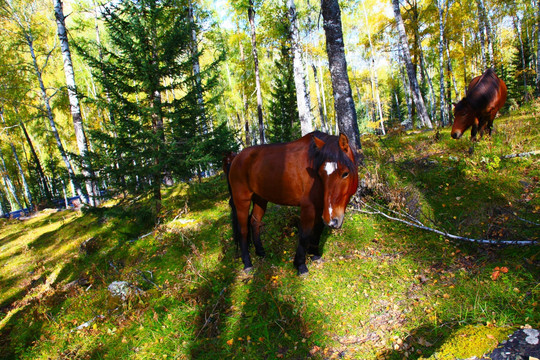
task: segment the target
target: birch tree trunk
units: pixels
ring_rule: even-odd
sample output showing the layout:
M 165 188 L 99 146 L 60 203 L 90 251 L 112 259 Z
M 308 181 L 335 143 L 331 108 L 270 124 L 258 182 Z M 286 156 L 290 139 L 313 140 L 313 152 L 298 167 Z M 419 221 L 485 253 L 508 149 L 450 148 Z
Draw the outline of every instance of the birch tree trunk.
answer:
M 477 0 L 477 6 L 479 11 L 480 19 L 479 19 L 483 24 L 483 28 L 485 31 L 485 39 L 487 43 L 487 50 L 489 57 L 487 60 L 487 67 L 495 67 L 493 43 L 492 30 L 491 20 L 488 15 L 485 5 L 484 0 Z
M 55 17 L 57 24 L 57 31 L 60 42 L 66 80 L 71 112 L 77 145 L 82 161 L 82 167 L 81 171 L 86 180 L 85 183 L 88 196 L 88 204 L 91 206 L 96 206 L 98 202 L 97 196 L 98 192 L 97 186 L 94 180 L 94 176 L 91 165 L 87 158 L 88 150 L 88 145 L 83 123 L 77 90 L 73 66 L 65 24 L 65 17 L 63 13 L 62 0 L 54 0 Z
M 379 92 L 378 82 L 378 78 L 374 67 L 375 59 L 374 61 L 373 44 L 371 38 L 371 33 L 369 28 L 369 24 L 364 2 L 362 2 L 363 9 L 370 48 L 370 73 L 372 88 L 372 92 L 376 101 L 377 101 L 379 118 L 381 129 L 382 135 L 386 134 L 384 126 L 384 121 L 382 109 Z
M 207 124 L 206 113 L 203 95 L 201 78 L 200 71 L 199 55 L 198 46 L 197 33 L 194 16 L 194 11 L 192 1 L 189 1 L 188 10 L 188 16 L 190 24 L 191 30 L 191 52 L 193 71 L 194 76 L 195 80 L 195 86 L 196 90 L 197 102 L 201 111 L 201 121 L 203 129 L 203 133 L 208 133 L 208 126 L 212 124 Z
M 399 0 L 392 0 L 394 14 L 397 25 L 402 52 L 405 62 L 414 102 L 416 106 L 421 123 L 431 129 L 434 128 L 427 113 L 423 98 L 417 80 L 408 45 L 407 37 L 402 17 L 401 16 L 399 4 Z
M 260 143 L 263 144 L 265 143 L 265 134 L 263 118 L 262 103 L 262 96 L 260 80 L 259 67 L 257 47 L 256 37 L 255 18 L 255 13 L 254 9 L 253 0 L 249 0 L 248 19 L 250 24 L 251 32 L 251 38 L 253 59 L 254 61 L 257 99 L 257 111 L 259 126 L 259 133 Z
M 437 0 L 437 5 L 439 17 L 439 42 L 438 46 L 439 56 L 439 66 L 440 98 L 439 104 L 440 106 L 440 111 L 441 125 L 446 127 L 447 121 L 447 117 L 445 103 L 445 97 L 444 68 L 444 5 L 443 0 Z
M 43 169 L 32 142 L 24 124 L 19 117 L 19 125 L 25 137 L 30 148 L 31 155 L 34 160 L 35 164 L 42 186 L 47 201 L 51 201 L 52 197 L 47 178 L 44 173 Z M 15 109 L 16 113 L 18 114 L 16 107 Z
M 344 48 L 341 18 L 341 14 L 338 0 L 321 0 L 321 10 L 323 18 L 323 27 L 325 31 L 326 39 L 326 48 L 328 56 L 334 99 L 334 104 L 339 130 L 349 138 L 349 143 L 356 155 L 356 161 L 359 163 L 363 162 L 360 155 L 361 145 L 356 112 L 347 71 L 347 65 Z
M 319 77 L 320 86 L 322 101 L 324 116 L 326 121 L 327 129 L 330 134 L 331 131 L 331 125 L 329 121 L 328 120 L 328 112 L 326 104 L 326 99 L 324 83 L 324 76 L 322 67 L 320 59 L 318 63 Z
M 525 54 L 524 49 L 524 45 L 522 37 L 521 26 L 520 21 L 517 15 L 513 16 L 513 21 L 516 33 L 517 33 L 521 51 L 522 71 L 523 69 L 522 75 L 523 73 L 524 99 L 526 101 L 528 101 L 527 96 L 528 98 L 527 88 L 526 65 Z
M 2 152 L 0 147 L 0 157 L 1 163 L 0 172 L 2 172 L 3 176 L 4 183 L 6 190 L 6 192 L 10 193 L 13 199 L 17 204 L 19 208 L 19 209 L 23 209 L 20 202 L 16 192 L 16 190 L 9 176 Z M 12 209 L 13 211 L 13 206 Z
M 311 107 L 309 90 L 306 84 L 306 77 L 304 67 L 304 63 L 302 59 L 301 45 L 299 33 L 298 19 L 294 0 L 287 0 L 288 17 L 290 22 L 290 29 L 293 60 L 294 79 L 296 90 L 296 96 L 302 136 L 307 134 L 313 131 L 313 117 L 311 111 Z
M 450 55 L 448 40 L 446 40 L 445 45 L 447 57 L 447 62 L 449 71 L 449 75 L 451 78 L 455 95 L 455 98 L 458 99 L 459 97 L 459 92 L 454 74 L 453 68 Z
M 478 31 L 477 36 L 479 37 L 483 68 L 482 73 L 487 69 L 486 49 L 485 42 L 485 30 L 484 21 L 482 17 L 481 11 L 480 0 L 476 0 L 478 12 Z
M 536 66 L 536 78 L 537 96 L 540 97 L 540 0 L 537 0 L 537 17 L 536 21 L 537 33 L 537 47 Z
M 329 129 L 327 125 L 327 120 L 322 103 L 321 94 L 321 89 L 322 91 L 321 85 L 319 82 L 319 78 L 317 73 L 317 69 L 315 65 L 316 64 L 312 64 L 312 68 L 315 82 L 317 99 L 318 106 L 321 125 L 323 131 L 325 132 L 329 132 Z
M 81 200 L 86 198 L 80 187 L 79 183 L 76 178 L 74 170 L 62 144 L 56 125 L 50 104 L 50 99 L 46 91 L 42 76 L 42 73 L 38 65 L 33 45 L 33 37 L 31 32 L 25 32 L 24 34 L 26 42 L 29 48 L 36 77 L 39 83 L 42 99 L 44 103 L 47 117 L 58 149 L 66 167 L 70 179 L 74 185 L 76 193 L 80 196 Z
M 31 209 L 32 203 L 32 196 L 27 182 L 26 177 L 22 168 L 19 158 L 17 154 L 16 149 L 12 141 L 10 141 L 10 146 L 12 150 L 14 158 L 18 167 L 18 168 L 21 178 L 26 199 L 27 199 L 27 207 Z M 2 123 L 6 126 L 6 123 L 3 115 L 3 111 L 4 110 L 0 109 L 0 117 L 2 121 Z M 9 130 L 6 128 L 6 136 L 11 139 L 10 135 L 9 134 Z

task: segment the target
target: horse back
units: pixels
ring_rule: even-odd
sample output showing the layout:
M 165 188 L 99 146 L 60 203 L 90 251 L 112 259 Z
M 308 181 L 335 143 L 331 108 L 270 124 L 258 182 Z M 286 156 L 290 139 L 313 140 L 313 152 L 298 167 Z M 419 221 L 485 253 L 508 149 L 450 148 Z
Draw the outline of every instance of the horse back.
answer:
M 229 179 L 234 191 L 247 197 L 256 194 L 264 199 L 277 204 L 299 206 L 306 194 L 306 190 L 311 188 L 315 179 L 314 175 L 309 173 L 309 160 L 308 151 L 311 141 L 311 135 L 307 135 L 300 139 L 289 143 L 252 146 L 241 151 L 232 161 L 229 174 Z
M 485 73 L 480 76 L 473 79 L 469 85 L 467 96 L 467 100 L 470 105 L 479 116 L 492 115 L 492 119 L 497 112 L 505 103 L 507 95 L 507 89 L 505 83 L 499 78 L 497 76 L 492 69 L 488 69 Z

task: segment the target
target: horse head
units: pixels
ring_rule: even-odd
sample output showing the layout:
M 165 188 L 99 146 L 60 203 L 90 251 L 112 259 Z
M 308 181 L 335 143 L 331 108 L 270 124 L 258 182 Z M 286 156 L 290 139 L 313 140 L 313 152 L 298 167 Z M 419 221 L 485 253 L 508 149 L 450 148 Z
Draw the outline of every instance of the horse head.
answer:
M 349 145 L 349 141 L 346 135 L 341 134 L 338 139 L 333 138 L 328 138 L 326 142 L 313 135 L 313 141 L 318 152 L 317 157 L 319 159 L 314 162 L 318 175 L 322 181 L 324 190 L 323 201 L 324 201 L 322 218 L 324 223 L 329 227 L 339 229 L 342 225 L 346 207 L 352 195 L 356 192 L 358 185 L 358 173 L 354 154 L 352 149 Z
M 461 101 L 454 105 L 454 122 L 452 127 L 451 134 L 452 138 L 457 139 L 461 138 L 461 137 L 466 130 L 474 124 L 475 118 L 472 108 L 467 100 L 467 98 L 463 98 Z

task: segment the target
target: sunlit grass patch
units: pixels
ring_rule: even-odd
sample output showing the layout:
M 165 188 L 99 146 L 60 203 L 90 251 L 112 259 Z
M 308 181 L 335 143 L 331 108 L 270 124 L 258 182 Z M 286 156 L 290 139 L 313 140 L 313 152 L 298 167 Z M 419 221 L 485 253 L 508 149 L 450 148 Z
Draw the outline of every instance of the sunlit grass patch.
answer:
M 229 358 L 308 359 L 378 359 L 427 358 L 447 354 L 469 358 L 478 352 L 457 352 L 462 340 L 494 340 L 522 325 L 540 326 L 539 247 L 487 246 L 450 240 L 436 234 L 349 209 L 342 230 L 324 230 L 321 242 L 323 251 L 321 263 L 308 260 L 309 276 L 297 277 L 293 261 L 298 239 L 299 209 L 270 204 L 263 220 L 262 241 L 268 256 L 260 258 L 251 251 L 255 269 L 246 276 L 232 236 L 227 186 L 220 175 L 192 184 L 181 184 L 164 190 L 164 211 L 156 227 L 150 208 L 145 202 L 114 204 L 82 213 L 70 212 L 51 213 L 22 222 L 2 222 L 0 241 L 1 322 L 0 353 L 7 358 L 43 358 L 224 359 Z M 362 141 L 367 163 L 361 174 L 370 173 L 373 189 L 366 199 L 396 211 L 411 211 L 430 226 L 471 237 L 530 239 L 538 238 L 537 228 L 518 219 L 537 220 L 540 208 L 538 158 L 501 159 L 502 154 L 532 150 L 538 135 L 537 118 L 513 116 L 497 118 L 495 135 L 476 144 L 473 153 L 469 154 L 470 141 L 450 139 L 449 129 L 442 129 L 438 138 L 434 132 L 413 132 L 381 138 L 369 137 Z M 124 302 L 111 296 L 107 288 L 112 281 L 128 281 L 134 293 Z M 81 242 L 93 237 L 93 247 L 81 249 Z M 531 127 L 510 137 L 507 130 L 523 127 Z

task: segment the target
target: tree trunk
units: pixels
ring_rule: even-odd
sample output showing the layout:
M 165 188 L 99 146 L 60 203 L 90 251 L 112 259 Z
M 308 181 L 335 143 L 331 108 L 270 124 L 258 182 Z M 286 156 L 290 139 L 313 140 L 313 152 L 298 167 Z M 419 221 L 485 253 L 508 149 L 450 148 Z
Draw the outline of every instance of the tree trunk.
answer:
M 483 24 L 483 28 L 485 32 L 485 39 L 487 43 L 487 50 L 489 57 L 487 60 L 487 67 L 495 67 L 494 53 L 493 44 L 492 30 L 491 21 L 489 17 L 483 0 L 477 0 L 477 5 L 479 13 L 479 19 Z
M 448 38 L 445 43 L 446 52 L 447 56 L 447 61 L 449 73 L 448 76 L 451 77 L 451 78 L 456 99 L 459 98 L 459 92 L 454 74 L 452 63 L 452 58 L 450 57 L 450 53 L 449 49 Z
M 404 67 L 400 66 L 400 75 L 402 79 L 402 83 L 404 84 L 404 88 L 406 92 L 407 116 L 407 118 L 401 124 L 405 129 L 409 130 L 413 128 L 413 116 L 412 93 L 410 83 L 407 76 L 404 73 L 403 68 Z M 399 57 L 403 64 L 406 62 L 403 60 L 403 51 L 400 44 L 398 42 L 398 51 L 400 55 Z M 406 73 L 406 68 L 405 71 Z
M 287 0 L 288 18 L 289 16 L 293 61 L 294 79 L 296 90 L 296 96 L 302 136 L 313 131 L 313 117 L 311 111 L 311 107 L 309 89 L 306 85 L 306 77 L 302 57 L 297 14 L 294 0 Z
M 440 93 L 440 110 L 441 126 L 446 126 L 447 122 L 447 117 L 445 103 L 445 94 L 444 71 L 444 15 L 443 0 L 437 0 L 437 5 L 439 17 L 439 42 L 438 46 L 439 56 L 439 71 Z
M 378 106 L 378 112 L 382 135 L 386 134 L 384 126 L 384 121 L 382 109 L 379 92 L 378 83 L 378 79 L 374 65 L 375 59 L 374 61 L 373 44 L 371 38 L 371 33 L 369 28 L 369 24 L 364 2 L 362 2 L 366 26 L 370 48 L 370 74 L 372 90 L 373 96 Z
M 340 9 L 338 0 L 321 0 L 321 10 L 323 17 L 323 25 L 326 37 L 326 48 L 328 56 L 334 99 L 334 106 L 336 114 L 337 122 L 340 132 L 345 134 L 349 139 L 349 143 L 356 155 L 356 161 L 359 163 L 363 162 L 360 155 L 361 147 L 360 138 L 355 107 L 347 71 L 347 64 L 345 56 Z
M 31 193 L 27 182 L 26 177 L 22 168 L 19 158 L 17 154 L 16 149 L 12 141 L 10 141 L 10 146 L 12 150 L 15 161 L 16 161 L 21 178 L 25 195 L 27 200 L 27 208 L 31 208 L 33 202 Z M 0 117 L 5 127 L 6 123 L 3 115 L 3 111 L 4 110 L 0 109 Z M 9 136 L 9 131 L 6 127 L 6 136 L 11 139 L 10 134 Z
M 416 106 L 421 123 L 431 129 L 433 126 L 426 110 L 424 102 L 418 83 L 414 69 L 408 45 L 407 37 L 402 17 L 401 16 L 399 5 L 399 0 L 392 0 L 395 19 L 396 20 L 403 57 L 405 61 L 408 76 L 414 101 Z
M 327 129 L 330 134 L 331 131 L 331 125 L 328 119 L 328 111 L 326 105 L 326 99 L 324 83 L 324 77 L 323 70 L 322 68 L 320 58 L 319 61 L 318 66 L 319 74 L 319 78 L 320 86 L 322 101 L 323 109 L 324 113 L 324 117 L 326 121 Z
M 212 125 L 207 123 L 206 115 L 206 111 L 204 101 L 200 71 L 199 53 L 198 49 L 197 32 L 195 24 L 194 13 L 193 5 L 191 0 L 190 0 L 188 7 L 188 14 L 191 30 L 191 53 L 193 70 L 197 100 L 201 113 L 201 121 L 203 134 L 207 133 L 209 129 L 207 128 Z
M 484 72 L 487 68 L 486 50 L 485 41 L 485 30 L 484 23 L 483 19 L 481 15 L 481 7 L 479 4 L 480 0 L 476 0 L 478 11 L 477 17 L 478 19 L 478 31 L 477 36 L 479 37 L 482 60 L 483 69 L 482 72 Z
M 265 134 L 263 118 L 262 103 L 262 96 L 260 80 L 259 68 L 257 46 L 256 40 L 255 15 L 253 0 L 249 0 L 248 17 L 250 25 L 251 31 L 252 52 L 254 61 L 257 98 L 257 110 L 259 126 L 259 133 L 260 143 L 263 144 L 265 143 Z
M 537 96 L 540 97 L 540 0 L 537 0 L 537 17 L 536 21 L 537 29 L 537 48 L 536 67 L 536 78 Z
M 524 45 L 522 37 L 521 26 L 520 21 L 519 23 L 519 19 L 516 14 L 514 17 L 513 15 L 513 21 L 516 33 L 517 33 L 520 46 L 521 53 L 522 69 L 524 92 L 524 101 L 528 101 L 527 85 L 526 66 L 525 54 L 524 49 Z
M 17 195 L 16 190 L 9 176 L 2 152 L 0 147 L 0 155 L 1 165 L 0 170 L 3 174 L 4 186 L 5 184 L 6 191 L 12 195 L 12 197 L 19 207 L 19 209 L 23 209 Z M 13 207 L 12 205 L 12 209 L 13 211 Z
M 29 145 L 31 153 L 35 163 L 36 169 L 40 178 L 42 185 L 43 190 L 47 201 L 50 202 L 52 199 L 51 191 L 50 191 L 47 177 L 45 175 L 39 159 L 36 152 L 25 126 L 23 122 L 19 118 L 19 124 L 22 131 Z M 16 107 L 15 109 L 16 113 L 17 111 Z
M 87 157 L 88 151 L 88 145 L 83 123 L 75 79 L 74 71 L 65 24 L 65 17 L 63 13 L 62 0 L 55 0 L 54 5 L 58 36 L 60 41 L 63 60 L 69 100 L 76 140 L 79 152 L 82 162 L 82 173 L 85 178 L 86 189 L 88 194 L 88 204 L 95 207 L 99 202 L 97 198 L 98 191 L 91 165 Z
M 32 34 L 28 32 L 25 32 L 25 39 L 29 48 L 33 63 L 35 74 L 40 86 L 41 94 L 45 107 L 47 117 L 56 142 L 57 147 L 66 167 L 70 180 L 73 181 L 76 193 L 80 196 L 81 200 L 86 198 L 82 191 L 78 182 L 75 177 L 75 173 L 63 146 L 58 132 L 56 126 L 50 103 L 50 99 L 46 91 L 41 72 L 38 65 L 36 56 L 34 51 Z
M 317 74 L 317 69 L 315 65 L 316 64 L 312 64 L 312 68 L 315 82 L 317 99 L 318 106 L 321 125 L 323 131 L 325 132 L 329 132 L 329 129 L 327 125 L 327 119 L 324 110 L 321 97 L 321 92 L 322 88 L 320 83 L 319 82 L 319 78 Z

